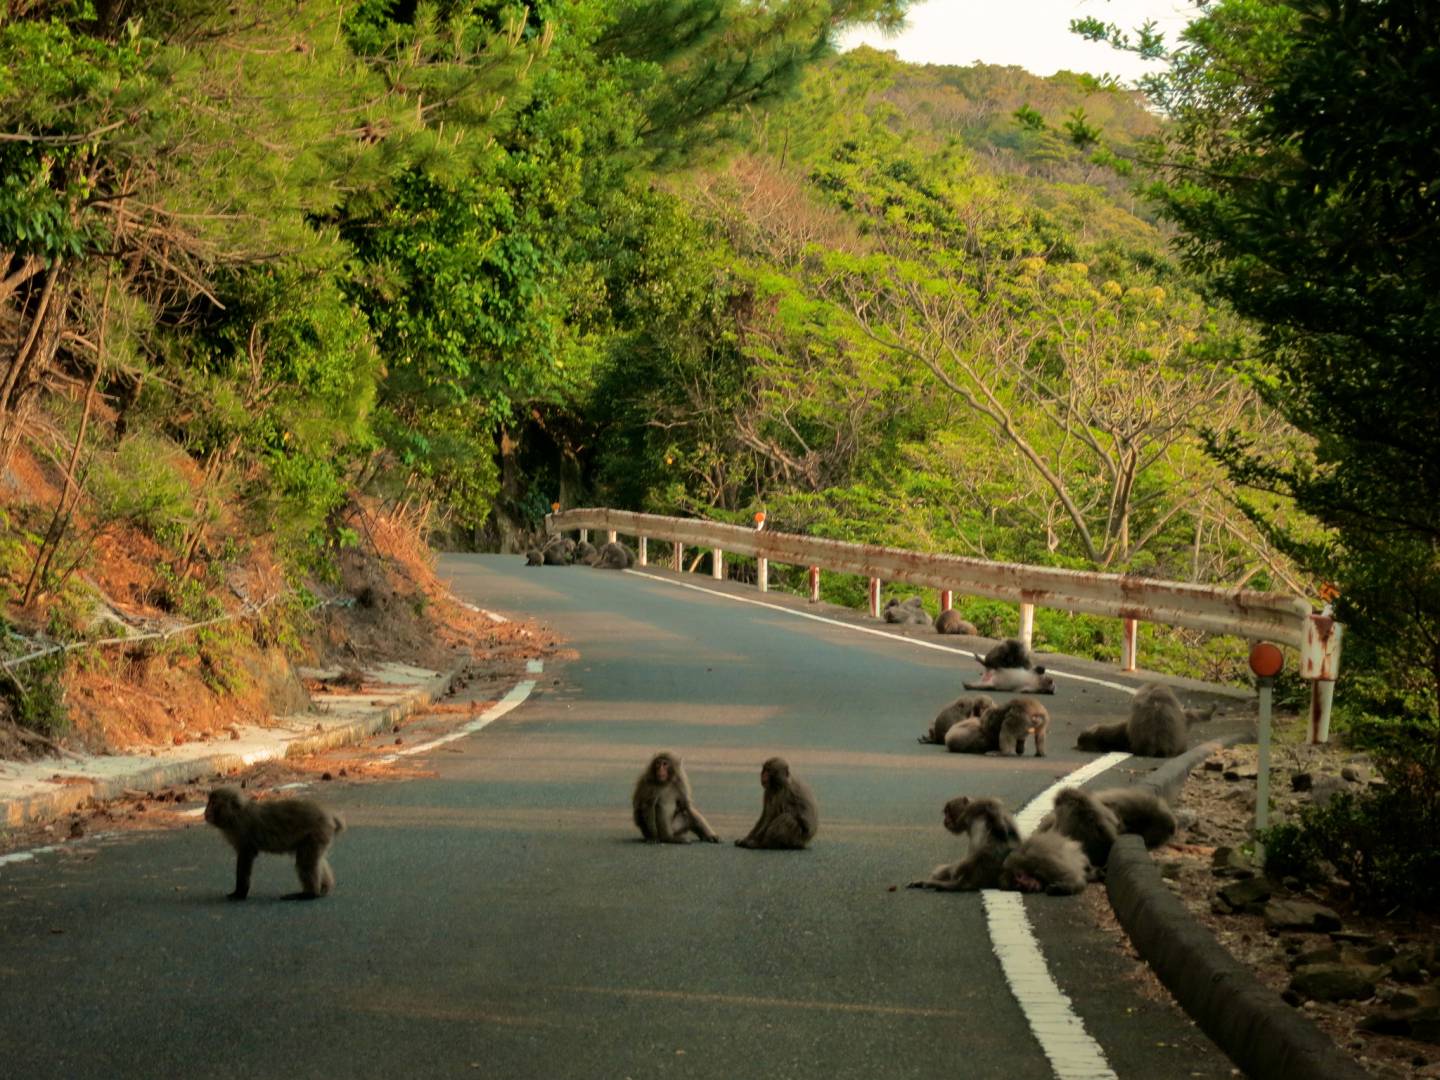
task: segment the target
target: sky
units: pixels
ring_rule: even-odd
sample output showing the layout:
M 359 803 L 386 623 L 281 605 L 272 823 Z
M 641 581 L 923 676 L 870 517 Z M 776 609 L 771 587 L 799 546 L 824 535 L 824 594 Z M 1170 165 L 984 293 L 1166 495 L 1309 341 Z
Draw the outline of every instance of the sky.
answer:
M 978 60 L 989 64 L 1017 65 L 1037 75 L 1049 75 L 1060 69 L 1096 74 L 1111 73 L 1128 82 L 1160 66 L 1102 44 L 1088 42 L 1068 30 L 1070 19 L 1092 16 L 1129 30 L 1153 19 L 1170 45 L 1196 8 L 1185 0 L 927 0 L 912 5 L 905 30 L 891 39 L 874 30 L 854 31 L 842 38 L 841 47 L 847 50 L 863 43 L 894 52 L 908 62 L 966 66 Z

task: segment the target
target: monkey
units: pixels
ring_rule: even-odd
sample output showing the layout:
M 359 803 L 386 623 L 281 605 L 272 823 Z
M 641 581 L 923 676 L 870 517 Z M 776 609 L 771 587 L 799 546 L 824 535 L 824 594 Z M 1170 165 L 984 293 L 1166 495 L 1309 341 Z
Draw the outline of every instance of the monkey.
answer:
M 1176 833 L 1177 821 L 1169 807 L 1157 793 L 1142 787 L 1113 788 L 1096 793 L 1096 799 L 1111 810 L 1118 818 L 1121 832 L 1139 835 L 1147 848 L 1155 848 L 1167 842 Z
M 969 838 L 966 856 L 957 864 L 935 866 L 929 877 L 909 882 L 907 888 L 933 889 L 939 891 L 969 891 L 997 887 L 1003 866 L 1007 858 L 1020 843 L 1018 828 L 1013 817 L 998 799 L 960 796 L 947 801 L 943 811 L 943 825 L 949 832 Z
M 945 735 L 944 744 L 947 750 L 953 753 L 968 753 L 981 754 L 986 753 L 989 748 L 980 717 L 974 716 L 957 722 L 951 725 Z
M 598 555 L 597 549 L 587 541 L 582 540 L 576 544 L 573 556 L 573 562 L 587 565 L 593 565 Z
M 1054 694 L 1054 678 L 1045 673 L 1045 668 L 1034 664 L 1032 654 L 1022 641 L 1012 638 L 997 644 L 984 656 L 974 654 L 984 669 L 979 680 L 963 682 L 963 687 L 969 689 Z
M 259 852 L 293 853 L 302 891 L 286 898 L 315 899 L 330 893 L 336 880 L 325 856 L 334 838 L 345 826 L 342 818 L 309 799 L 282 799 L 257 803 L 237 787 L 228 785 L 215 788 L 210 793 L 204 815 L 205 821 L 219 828 L 236 852 L 236 885 L 227 898 L 238 901 L 247 899 L 254 862 Z
M 954 609 L 948 609 L 938 614 L 934 621 L 934 628 L 937 633 L 974 636 L 977 634 L 977 629 L 973 624 L 966 620 Z
M 1040 702 L 1021 696 L 1004 705 L 990 708 L 980 718 L 988 748 L 1003 755 L 1013 754 L 1023 755 L 1027 736 L 1034 737 L 1034 756 L 1045 756 L 1046 737 L 1050 721 L 1048 712 Z
M 818 808 L 813 793 L 807 785 L 791 776 L 790 765 L 783 759 L 774 756 L 762 764 L 761 777 L 764 797 L 761 815 L 747 836 L 734 842 L 738 847 L 758 849 L 803 849 L 814 837 L 818 829 Z
M 719 839 L 692 801 L 691 789 L 679 758 L 667 751 L 654 756 L 637 780 L 632 795 L 634 821 L 645 840 L 666 843 L 687 843 L 690 831 L 707 843 L 718 843 Z
M 526 566 L 542 566 L 545 562 L 543 553 L 540 549 L 534 548 L 526 550 Z
M 1130 717 L 1127 721 L 1093 725 L 1080 733 L 1076 745 L 1078 749 L 1090 751 L 1127 751 L 1140 756 L 1173 757 L 1183 753 L 1187 746 L 1189 715 L 1200 716 L 1198 712 L 1185 710 L 1172 690 L 1162 685 L 1152 683 L 1141 687 L 1132 698 Z
M 572 562 L 575 548 L 575 542 L 566 537 L 556 537 L 547 543 L 542 550 L 542 555 L 547 565 L 568 565 Z
M 929 624 L 930 618 L 923 608 L 923 602 L 917 594 L 902 601 L 895 598 L 888 601 L 882 613 L 883 620 L 888 623 L 906 625 L 920 625 Z
M 635 553 L 627 546 L 617 541 L 611 541 L 599 548 L 592 566 L 603 569 L 628 569 L 634 566 L 636 558 Z
M 1035 756 L 1044 756 L 1049 723 L 1048 711 L 1037 700 L 1021 697 L 1001 706 L 989 706 L 975 719 L 959 721 L 950 727 L 945 736 L 947 750 L 963 753 L 1023 754 L 1026 738 L 1034 736 Z
M 1051 895 L 1072 895 L 1083 890 L 1090 876 L 1090 868 L 1079 843 L 1054 831 L 1034 833 L 1007 855 L 1002 865 L 997 884 L 1000 889 L 1030 893 L 1045 892 Z
M 990 649 L 985 656 L 973 654 L 986 670 L 1019 668 L 1028 670 L 1034 667 L 1033 657 L 1028 647 L 1019 639 L 1011 638 L 1003 641 Z
M 1042 831 L 1054 831 L 1079 843 L 1092 866 L 1102 869 L 1106 864 L 1111 848 L 1121 830 L 1120 822 L 1116 814 L 1092 794 L 1077 787 L 1066 787 L 1057 792 L 1052 813 L 1042 824 Z
M 993 700 L 983 694 L 973 697 L 960 697 L 944 708 L 935 718 L 930 727 L 917 741 L 921 743 L 943 745 L 947 733 L 956 723 L 973 717 L 977 717 L 993 705 Z

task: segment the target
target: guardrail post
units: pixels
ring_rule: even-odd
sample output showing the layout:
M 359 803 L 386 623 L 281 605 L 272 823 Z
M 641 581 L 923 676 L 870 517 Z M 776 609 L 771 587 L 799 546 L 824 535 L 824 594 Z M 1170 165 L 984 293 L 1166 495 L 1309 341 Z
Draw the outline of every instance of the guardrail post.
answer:
M 952 610 L 953 606 L 953 591 L 948 589 L 940 590 L 940 611 L 945 611 Z
M 1300 676 L 1311 682 L 1312 692 L 1311 700 L 1309 742 L 1313 744 L 1328 742 L 1331 709 L 1340 656 L 1344 627 L 1333 618 L 1331 606 L 1327 604 L 1320 614 L 1310 614 L 1305 626 L 1305 634 L 1300 653 Z
M 644 566 L 648 565 L 648 537 L 641 536 L 637 538 L 637 561 L 639 566 Z
M 820 596 L 820 568 L 812 565 L 809 569 L 809 599 L 811 603 L 819 602 Z
M 588 542 L 589 530 L 587 529 L 583 528 L 579 530 L 579 541 L 584 542 Z
M 617 539 L 617 534 L 616 530 L 607 530 L 607 538 L 608 542 L 615 542 Z
M 1123 620 L 1122 627 L 1122 645 L 1121 670 L 1125 672 L 1133 672 L 1137 670 L 1138 647 L 1138 620 L 1128 618 Z
M 1029 603 L 1021 603 L 1019 610 L 1020 620 L 1019 637 L 1027 649 L 1031 647 L 1033 639 L 1034 605 Z
M 761 556 L 757 558 L 757 584 L 760 592 L 768 592 L 768 558 Z
M 720 548 L 712 549 L 712 577 L 717 580 L 723 580 L 725 575 L 724 572 L 724 553 Z
M 869 599 L 869 607 L 871 616 L 876 618 L 880 617 L 880 599 L 881 583 L 879 579 L 872 577 L 869 581 L 868 595 Z
M 684 548 L 682 544 L 677 541 L 672 543 L 673 570 L 677 573 L 683 572 L 683 554 Z

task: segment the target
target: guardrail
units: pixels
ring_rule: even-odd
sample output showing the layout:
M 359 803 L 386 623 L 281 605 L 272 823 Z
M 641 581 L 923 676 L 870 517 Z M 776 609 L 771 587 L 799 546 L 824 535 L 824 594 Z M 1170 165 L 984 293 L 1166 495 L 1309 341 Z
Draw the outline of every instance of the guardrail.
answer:
M 950 608 L 953 592 L 1019 603 L 1019 638 L 1031 644 L 1034 606 L 1119 618 L 1124 622 L 1121 670 L 1137 670 L 1137 622 L 1146 621 L 1287 644 L 1301 650 L 1301 675 L 1314 683 L 1311 739 L 1321 742 L 1328 737 L 1329 706 L 1338 665 L 1342 627 L 1325 613 L 1315 614 L 1307 600 L 1288 594 L 1180 583 L 1127 575 L 1043 567 L 845 542 L 707 521 L 598 508 L 561 510 L 545 517 L 549 533 L 592 530 L 637 537 L 641 565 L 648 563 L 648 539 L 671 542 L 673 569 L 680 570 L 686 545 L 712 551 L 712 577 L 723 578 L 725 552 L 757 558 L 757 588 L 767 591 L 769 561 L 809 567 L 811 602 L 819 599 L 819 574 L 822 569 L 868 577 L 871 615 L 879 616 L 880 585 L 884 580 L 940 589 L 942 610 Z

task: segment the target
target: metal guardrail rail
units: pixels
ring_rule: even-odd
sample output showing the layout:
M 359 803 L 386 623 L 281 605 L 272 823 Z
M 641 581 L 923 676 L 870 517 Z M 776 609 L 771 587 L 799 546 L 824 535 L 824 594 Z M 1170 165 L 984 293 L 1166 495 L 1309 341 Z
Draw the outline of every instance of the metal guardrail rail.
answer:
M 546 516 L 548 532 L 591 529 L 750 556 L 776 562 L 865 576 L 873 580 L 899 582 L 1055 609 L 1179 626 L 1303 647 L 1312 609 L 1304 599 L 1287 594 L 1177 583 L 1133 576 L 1042 567 L 822 539 L 705 521 L 605 509 L 570 509 Z

